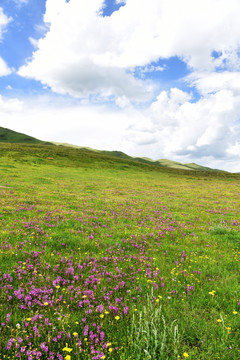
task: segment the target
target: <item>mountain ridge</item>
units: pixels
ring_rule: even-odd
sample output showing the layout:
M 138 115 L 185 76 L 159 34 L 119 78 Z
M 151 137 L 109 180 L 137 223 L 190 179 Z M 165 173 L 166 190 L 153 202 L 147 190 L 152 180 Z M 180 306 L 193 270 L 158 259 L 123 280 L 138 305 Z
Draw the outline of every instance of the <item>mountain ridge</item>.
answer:
M 49 145 L 52 143 L 40 140 L 30 136 L 23 133 L 18 132 L 2 127 L 0 127 L 0 142 L 9 143 L 17 143 L 36 144 L 44 144 Z
M 82 149 L 85 149 L 91 151 L 113 156 L 119 158 L 123 159 L 136 161 L 142 163 L 158 166 L 172 168 L 185 170 L 200 171 L 209 171 L 226 172 L 227 174 L 227 171 L 216 169 L 214 169 L 196 164 L 194 163 L 190 163 L 182 164 L 182 163 L 166 159 L 163 159 L 153 160 L 147 157 L 133 157 L 124 153 L 125 152 L 114 150 L 115 151 L 99 150 L 88 147 L 84 147 L 76 145 L 69 144 L 67 143 L 62 143 L 54 142 L 53 144 L 60 146 L 64 146 Z
M 72 148 L 85 150 L 101 154 L 110 156 L 114 158 L 131 161 L 163 168 L 169 168 L 181 170 L 194 171 L 202 171 L 215 172 L 213 171 L 222 172 L 228 172 L 222 170 L 214 169 L 193 163 L 183 164 L 182 163 L 166 159 L 153 160 L 147 157 L 133 157 L 124 153 L 124 152 L 116 150 L 112 151 L 104 150 L 99 150 L 88 147 L 84 147 L 76 145 L 68 144 L 69 143 L 49 142 L 43 141 L 25 134 L 11 130 L 6 128 L 0 127 L 0 143 L 14 143 L 34 145 L 48 145 Z

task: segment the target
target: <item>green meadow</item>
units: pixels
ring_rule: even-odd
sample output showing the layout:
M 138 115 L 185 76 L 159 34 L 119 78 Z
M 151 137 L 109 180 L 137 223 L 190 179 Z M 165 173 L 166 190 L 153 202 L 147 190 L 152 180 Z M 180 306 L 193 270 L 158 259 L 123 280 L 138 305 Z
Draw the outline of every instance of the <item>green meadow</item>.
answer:
M 240 213 L 240 175 L 222 172 L 173 169 L 138 162 L 84 149 L 77 149 L 60 146 L 6 144 L 0 146 L 0 359 L 61 359 L 67 360 L 92 359 L 120 360 L 221 359 L 240 359 Z

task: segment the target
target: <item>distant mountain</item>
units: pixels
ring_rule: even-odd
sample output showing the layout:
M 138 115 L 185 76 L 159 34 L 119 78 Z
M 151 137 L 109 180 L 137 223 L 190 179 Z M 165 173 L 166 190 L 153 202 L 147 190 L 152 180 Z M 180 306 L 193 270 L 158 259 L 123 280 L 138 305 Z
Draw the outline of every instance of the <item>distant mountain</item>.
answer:
M 190 164 L 185 164 L 185 166 L 186 166 L 193 170 L 211 171 L 224 171 L 222 170 L 212 169 L 212 168 L 201 166 L 197 164 L 193 163 L 188 163 Z
M 65 143 L 60 143 L 54 142 L 55 145 L 64 146 L 83 149 L 83 150 L 87 150 L 103 154 L 122 159 L 130 160 L 144 164 L 153 165 L 160 167 L 166 167 L 174 169 L 185 170 L 192 171 L 190 170 L 199 171 L 217 171 L 224 172 L 223 170 L 213 169 L 199 165 L 194 163 L 184 164 L 177 162 L 165 159 L 153 160 L 147 157 L 132 157 L 120 151 L 115 151 L 97 150 L 92 148 L 73 145 Z
M 156 162 L 163 166 L 167 166 L 168 167 L 178 169 L 189 170 L 191 169 L 187 166 L 181 163 L 173 161 L 166 159 L 158 159 L 160 160 L 156 160 Z
M 160 159 L 156 161 L 163 166 L 166 166 L 171 168 L 187 170 L 204 171 L 220 171 L 222 170 L 213 169 L 206 167 L 193 163 L 184 164 L 177 162 L 165 159 Z
M 79 149 L 101 154 L 115 158 L 121 159 L 144 164 L 148 165 L 152 165 L 163 168 L 170 168 L 178 170 L 199 171 L 220 171 L 222 170 L 213 169 L 199 165 L 194 163 L 184 164 L 177 162 L 165 159 L 160 159 L 155 161 L 149 158 L 145 157 L 132 157 L 120 151 L 112 151 L 98 150 L 91 148 L 87 147 L 83 147 L 66 143 L 50 142 L 45 142 L 30 136 L 4 128 L 0 127 L 0 142 L 9 143 L 21 143 L 38 145 L 55 145 L 63 147 L 67 147 Z
M 0 142 L 9 143 L 17 143 L 36 144 L 52 144 L 49 142 L 45 142 L 35 138 L 22 133 L 17 132 L 6 128 L 0 127 Z

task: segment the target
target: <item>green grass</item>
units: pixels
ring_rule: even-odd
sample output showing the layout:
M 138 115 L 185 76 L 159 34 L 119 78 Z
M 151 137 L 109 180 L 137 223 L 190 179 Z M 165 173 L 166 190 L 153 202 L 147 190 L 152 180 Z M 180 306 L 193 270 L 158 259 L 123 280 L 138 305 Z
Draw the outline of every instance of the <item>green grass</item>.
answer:
M 0 144 L 0 187 L 0 235 L 0 359 L 16 359 L 20 352 L 21 359 L 28 359 L 27 350 L 35 360 L 35 348 L 42 353 L 40 359 L 70 355 L 72 359 L 94 359 L 93 347 L 101 359 L 121 360 L 170 359 L 239 359 L 240 292 L 239 279 L 240 234 L 239 209 L 239 183 L 240 175 L 221 172 L 201 172 L 159 167 L 82 149 L 37 145 Z M 46 354 L 43 346 L 49 347 Z M 86 324 L 89 328 L 84 336 Z M 103 311 L 98 310 L 101 304 Z

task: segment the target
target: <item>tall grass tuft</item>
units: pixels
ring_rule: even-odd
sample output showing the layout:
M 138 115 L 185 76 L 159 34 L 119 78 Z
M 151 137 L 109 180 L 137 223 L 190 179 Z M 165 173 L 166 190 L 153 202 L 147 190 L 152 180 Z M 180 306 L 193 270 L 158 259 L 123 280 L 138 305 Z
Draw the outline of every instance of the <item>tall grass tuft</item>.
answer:
M 133 314 L 131 329 L 132 355 L 133 359 L 138 360 L 149 359 L 153 360 L 168 359 L 176 359 L 178 354 L 179 338 L 177 319 L 168 323 L 162 312 L 162 305 L 154 303 L 152 294 L 147 296 L 147 302 L 142 311 L 137 314 Z

